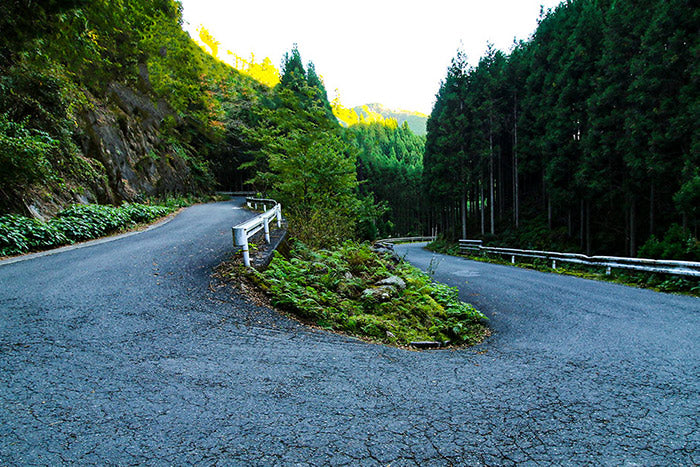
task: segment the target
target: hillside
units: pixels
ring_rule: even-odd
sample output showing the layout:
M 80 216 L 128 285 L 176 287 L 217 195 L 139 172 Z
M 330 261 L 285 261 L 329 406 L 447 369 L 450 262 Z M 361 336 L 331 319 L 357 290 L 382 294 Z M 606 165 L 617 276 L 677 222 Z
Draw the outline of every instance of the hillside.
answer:
M 37 7 L 32 11 L 21 2 L 0 5 L 0 27 L 13 33 L 0 37 L 0 164 L 0 212 L 17 212 L 45 218 L 71 202 L 119 204 L 148 197 L 213 190 L 216 176 L 243 161 L 240 138 L 246 114 L 267 91 L 266 87 L 228 67 L 202 51 L 181 28 L 181 5 L 173 0 L 154 3 L 143 0 L 116 4 L 106 1 L 76 1 Z M 229 186 L 240 188 L 241 176 L 223 175 Z
M 428 116 L 419 112 L 404 110 L 396 110 L 390 109 L 378 103 L 372 103 L 352 108 L 357 114 L 362 116 L 366 119 L 371 120 L 373 116 L 379 115 L 385 119 L 395 119 L 400 127 L 405 121 L 413 133 L 420 136 L 426 136 L 426 127 Z

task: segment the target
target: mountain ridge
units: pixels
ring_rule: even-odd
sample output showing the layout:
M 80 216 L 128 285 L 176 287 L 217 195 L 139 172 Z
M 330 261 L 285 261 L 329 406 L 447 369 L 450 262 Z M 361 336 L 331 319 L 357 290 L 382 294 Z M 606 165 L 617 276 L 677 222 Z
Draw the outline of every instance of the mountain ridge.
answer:
M 374 102 L 354 107 L 353 109 L 357 114 L 366 119 L 371 119 L 373 116 L 380 115 L 385 119 L 395 119 L 400 127 L 405 121 L 413 133 L 420 136 L 426 136 L 426 127 L 428 116 L 420 112 L 402 109 L 392 109 L 381 104 Z

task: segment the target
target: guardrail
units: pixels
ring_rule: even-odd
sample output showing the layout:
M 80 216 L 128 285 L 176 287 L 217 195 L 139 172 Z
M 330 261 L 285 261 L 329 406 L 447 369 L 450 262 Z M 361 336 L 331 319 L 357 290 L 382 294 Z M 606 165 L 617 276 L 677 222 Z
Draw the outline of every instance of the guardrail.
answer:
M 426 241 L 430 242 L 435 240 L 435 236 L 429 236 L 425 237 L 405 237 L 391 238 L 376 240 L 375 243 L 403 243 L 418 242 L 422 242 Z
M 258 210 L 261 205 L 265 211 L 268 205 L 273 207 L 278 204 L 276 200 L 264 198 L 246 197 L 246 203 L 247 207 L 254 210 Z
M 236 196 L 253 196 L 257 193 L 253 191 L 216 191 L 215 193 L 219 195 Z
M 250 267 L 250 260 L 248 239 L 257 233 L 264 229 L 264 235 L 266 243 L 270 244 L 270 234 L 269 223 L 271 219 L 276 218 L 278 228 L 281 228 L 282 217 L 280 204 L 273 200 L 260 199 L 254 198 L 249 198 L 245 201 L 249 204 L 249 199 L 255 204 L 256 200 L 259 202 L 266 201 L 270 201 L 273 206 L 272 208 L 253 218 L 237 225 L 232 228 L 234 242 L 234 246 L 241 247 L 243 254 L 244 263 L 246 267 Z
M 528 257 L 544 259 L 552 262 L 552 268 L 556 269 L 557 261 L 564 263 L 571 263 L 605 267 L 606 274 L 610 274 L 612 268 L 671 274 L 695 277 L 700 277 L 700 262 L 665 260 L 659 260 L 640 258 L 600 256 L 588 256 L 581 254 L 518 249 L 494 247 L 484 247 L 481 240 L 459 240 L 460 252 L 473 252 L 511 256 L 511 263 L 515 263 L 515 257 Z

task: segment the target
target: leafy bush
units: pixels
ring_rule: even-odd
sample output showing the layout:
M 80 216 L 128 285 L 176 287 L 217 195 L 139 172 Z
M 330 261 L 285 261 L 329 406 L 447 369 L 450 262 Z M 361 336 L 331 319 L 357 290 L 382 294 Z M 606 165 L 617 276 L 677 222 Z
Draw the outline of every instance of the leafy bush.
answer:
M 52 152 L 56 150 L 58 143 L 45 132 L 30 128 L 26 119 L 21 122 L 13 122 L 6 113 L 0 113 L 0 165 L 3 169 L 0 173 L 0 183 L 4 186 L 22 185 L 42 180 L 47 177 L 51 169 L 49 161 Z
M 289 310 L 301 317 L 324 327 L 400 345 L 406 345 L 413 341 L 449 341 L 454 344 L 474 344 L 484 336 L 483 315 L 471 306 L 459 300 L 457 289 L 432 282 L 427 274 L 404 262 L 395 265 L 388 257 L 373 252 L 368 244 L 347 242 L 333 249 L 313 251 L 301 243 L 296 244 L 288 260 L 277 254 L 268 269 L 262 273 L 252 272 L 271 296 L 274 304 Z M 402 278 L 406 284 L 405 290 L 394 289 L 389 299 L 380 299 L 365 291 L 372 290 L 377 282 L 393 275 Z
M 73 205 L 68 208 L 58 213 L 57 217 L 51 220 L 50 223 L 64 232 L 67 237 L 75 241 L 82 241 L 101 236 L 118 229 L 131 223 L 129 216 L 121 209 L 112 206 L 100 205 Z
M 440 236 L 428 244 L 426 248 L 431 251 L 457 256 L 460 254 L 459 244 L 455 242 L 452 242 L 445 238 Z
M 664 236 L 663 240 L 659 241 L 655 235 L 651 235 L 642 247 L 638 250 L 638 257 L 660 259 L 679 260 L 700 261 L 700 241 L 696 238 L 687 230 L 676 224 L 672 224 Z
M 15 215 L 0 216 L 0 256 L 4 256 L 22 253 L 32 250 L 46 249 L 69 243 L 68 239 L 63 232 L 57 229 L 50 224 L 31 218 Z
M 125 203 L 122 207 L 123 212 L 128 216 L 132 223 L 141 223 L 148 222 L 159 217 L 165 216 L 170 212 L 175 209 L 167 206 L 153 206 L 135 203 L 133 204 Z
M 100 205 L 73 205 L 58 213 L 56 217 L 46 222 L 35 219 L 17 215 L 10 215 L 0 216 L 0 256 L 5 256 L 19 254 L 31 251 L 43 250 L 99 237 L 139 223 L 148 222 L 168 214 L 173 209 L 163 206 L 152 206 L 133 203 L 119 207 Z

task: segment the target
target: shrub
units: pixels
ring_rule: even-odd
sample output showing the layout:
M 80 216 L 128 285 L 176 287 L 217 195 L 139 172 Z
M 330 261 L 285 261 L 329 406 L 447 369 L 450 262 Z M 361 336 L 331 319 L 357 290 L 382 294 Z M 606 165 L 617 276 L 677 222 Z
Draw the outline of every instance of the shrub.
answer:
M 105 205 L 72 205 L 58 213 L 56 217 L 46 222 L 35 219 L 17 215 L 10 215 L 0 216 L 0 256 L 5 256 L 52 248 L 78 241 L 83 241 L 99 237 L 139 223 L 148 222 L 168 214 L 173 209 L 163 206 L 154 206 L 127 203 L 121 207 L 117 207 Z
M 12 255 L 22 253 L 29 251 L 40 250 L 50 248 L 68 243 L 68 240 L 61 230 L 57 229 L 50 224 L 31 218 L 15 215 L 0 216 L 0 256 Z
M 691 234 L 688 230 L 683 228 L 677 224 L 672 224 L 661 241 L 652 234 L 642 247 L 638 251 L 638 257 L 642 257 L 658 259 L 700 261 L 700 241 Z

